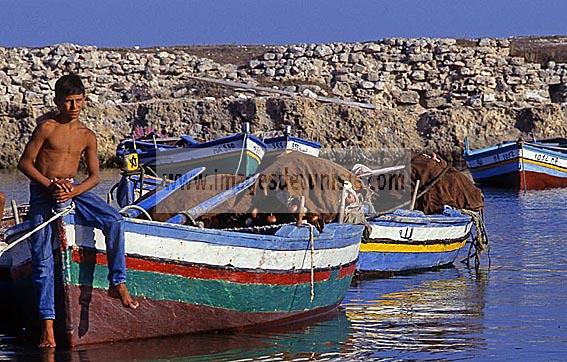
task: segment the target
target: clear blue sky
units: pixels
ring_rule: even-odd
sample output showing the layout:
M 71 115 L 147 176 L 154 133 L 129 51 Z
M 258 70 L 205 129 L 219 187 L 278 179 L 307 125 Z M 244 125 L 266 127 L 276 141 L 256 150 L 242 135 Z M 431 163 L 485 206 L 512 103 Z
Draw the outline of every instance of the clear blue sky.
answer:
M 360 1 L 354 0 L 201 0 L 95 0 L 56 1 L 44 0 L 0 0 L 0 46 L 37 46 L 66 42 L 102 46 L 138 46 L 201 44 L 274 44 L 343 41 L 361 41 L 393 37 L 503 37 L 525 35 L 567 35 L 567 1 L 561 0 L 391 0 L 387 1 L 377 0 Z

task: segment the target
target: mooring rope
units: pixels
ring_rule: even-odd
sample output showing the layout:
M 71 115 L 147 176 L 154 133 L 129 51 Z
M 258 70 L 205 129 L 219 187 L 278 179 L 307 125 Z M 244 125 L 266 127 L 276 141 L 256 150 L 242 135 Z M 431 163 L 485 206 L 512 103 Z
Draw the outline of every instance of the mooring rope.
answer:
M 314 289 L 314 254 L 315 250 L 314 231 L 314 225 L 310 224 L 306 224 L 309 226 L 310 234 L 309 233 L 310 250 L 310 256 L 311 261 L 310 270 L 311 275 L 310 276 L 310 302 L 313 302 L 315 294 Z
M 71 203 L 70 205 L 62 209 L 46 221 L 36 227 L 19 238 L 15 241 L 10 243 L 7 247 L 0 251 L 3 253 L 9 250 L 14 247 L 19 243 L 24 240 L 28 238 L 35 233 L 42 229 L 46 227 L 52 222 L 70 213 L 75 207 L 74 203 Z
M 306 222 L 305 222 L 300 226 L 302 227 L 306 226 L 309 227 L 309 238 L 310 260 L 310 301 L 313 302 L 315 296 L 314 285 L 315 253 L 315 242 L 314 233 L 315 226 Z M 251 232 L 258 231 L 267 231 L 276 229 L 289 224 L 278 224 L 274 225 L 258 226 L 252 227 L 230 228 L 225 228 L 220 230 L 227 231 Z
M 124 216 L 126 217 L 130 217 L 128 213 L 125 212 L 129 210 L 132 209 L 139 211 L 142 214 L 150 221 L 152 221 L 152 218 L 150 214 L 143 208 L 137 205 L 133 205 L 135 204 L 131 205 L 128 205 L 119 210 L 119 213 Z
M 475 267 L 478 271 L 480 264 L 480 256 L 483 252 L 487 252 L 490 268 L 490 248 L 489 241 L 484 222 L 483 217 L 481 212 L 476 212 L 471 210 L 463 209 L 458 210 L 464 214 L 470 216 L 475 226 L 476 230 L 476 236 L 472 240 L 470 245 L 467 257 L 461 261 L 466 262 L 468 267 L 471 257 L 475 257 Z M 471 253 L 473 246 L 476 250 L 472 256 Z
M 244 133 L 240 155 L 236 170 L 235 170 L 234 174 L 238 176 L 238 172 L 241 166 L 242 161 L 245 151 L 247 148 L 248 133 Z

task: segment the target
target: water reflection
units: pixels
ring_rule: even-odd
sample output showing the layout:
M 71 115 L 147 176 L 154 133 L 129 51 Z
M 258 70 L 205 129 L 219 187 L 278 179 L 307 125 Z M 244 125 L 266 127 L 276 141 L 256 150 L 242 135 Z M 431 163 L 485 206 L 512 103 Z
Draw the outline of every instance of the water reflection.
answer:
M 165 359 L 188 360 L 297 360 L 424 360 L 455 359 L 508 360 L 512 358 L 523 360 L 564 360 L 567 353 L 567 312 L 567 234 L 566 189 L 520 193 L 485 189 L 486 205 L 485 218 L 491 244 L 492 267 L 488 273 L 486 258 L 479 274 L 469 271 L 459 264 L 454 268 L 383 279 L 365 280 L 351 287 L 343 304 L 344 312 L 313 324 L 273 331 L 232 335 L 219 334 L 159 339 L 91 347 L 71 352 L 58 352 L 57 359 L 82 361 L 99 360 Z M 19 331 L 3 328 L 6 313 L 2 313 L 0 323 L 0 359 L 38 360 L 39 352 L 17 338 Z M 7 192 L 22 190 L 18 176 L 12 173 L 12 182 L 0 172 L 0 188 Z M 110 172 L 98 194 L 103 195 L 115 179 Z M 24 201 L 28 190 L 24 188 Z
M 130 360 L 145 361 L 155 360 L 212 361 L 259 360 L 281 361 L 338 359 L 349 335 L 350 323 L 344 312 L 340 310 L 310 322 L 258 332 L 245 332 L 234 334 L 204 334 L 152 339 L 83 347 L 70 351 L 60 351 L 42 354 L 36 348 L 20 348 L 16 345 L 4 346 L 6 350 L 12 352 L 9 357 L 25 360 L 40 358 L 44 361 L 126 361 Z
M 410 352 L 413 358 L 425 358 L 429 355 L 447 352 L 451 353 L 476 350 L 486 345 L 482 335 L 485 300 L 484 295 L 488 280 L 487 272 L 482 270 L 477 274 L 451 268 L 414 275 L 393 277 L 388 279 L 362 280 L 351 292 L 343 305 L 352 324 L 352 333 L 356 343 L 352 347 L 350 357 L 356 358 L 381 357 L 401 357 Z

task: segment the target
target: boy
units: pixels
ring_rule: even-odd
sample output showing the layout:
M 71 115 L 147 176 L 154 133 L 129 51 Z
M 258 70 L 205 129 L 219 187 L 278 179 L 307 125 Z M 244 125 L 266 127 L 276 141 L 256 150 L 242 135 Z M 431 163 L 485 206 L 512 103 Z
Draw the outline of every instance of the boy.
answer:
M 51 217 L 53 206 L 74 199 L 76 215 L 90 225 L 102 229 L 105 234 L 109 273 L 109 295 L 120 299 L 123 305 L 135 309 L 139 304 L 131 298 L 125 284 L 126 275 L 125 268 L 124 235 L 123 219 L 120 214 L 93 193 L 89 191 L 99 183 L 99 163 L 97 155 L 97 143 L 95 134 L 79 121 L 80 112 L 85 103 L 85 89 L 79 76 L 71 74 L 62 77 L 55 83 L 55 102 L 59 111 L 58 115 L 39 124 L 34 131 L 17 166 L 30 180 L 30 206 L 29 217 L 33 228 Z M 55 347 L 53 324 L 55 318 L 54 297 L 54 265 L 51 239 L 55 232 L 53 224 L 32 235 L 29 240 L 32 257 L 32 275 L 34 288 L 38 301 L 40 318 L 42 322 L 42 332 L 39 347 Z M 73 184 L 73 177 L 77 174 L 82 154 L 84 155 L 89 176 L 79 184 Z

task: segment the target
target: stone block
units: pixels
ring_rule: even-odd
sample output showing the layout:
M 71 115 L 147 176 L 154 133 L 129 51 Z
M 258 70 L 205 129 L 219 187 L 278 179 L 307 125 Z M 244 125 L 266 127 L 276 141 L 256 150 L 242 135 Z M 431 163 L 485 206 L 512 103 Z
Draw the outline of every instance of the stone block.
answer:
M 367 71 L 367 68 L 364 66 L 360 64 L 355 64 L 354 66 L 353 64 L 352 70 L 353 72 L 364 73 Z
M 522 57 L 511 57 L 508 59 L 508 63 L 511 65 L 517 66 L 521 66 L 525 64 L 525 59 Z
M 323 44 L 320 44 L 316 46 L 314 50 L 314 55 L 318 57 L 325 57 L 333 54 L 333 50 L 327 45 Z
M 423 105 L 426 108 L 438 108 L 447 105 L 447 100 L 443 97 L 436 97 L 434 98 L 428 98 L 424 100 Z
M 419 93 L 415 91 L 402 91 L 397 99 L 398 102 L 404 104 L 415 104 L 419 103 Z
M 410 76 L 411 79 L 417 81 L 421 81 L 425 80 L 425 72 L 421 70 L 415 70 L 417 71 L 413 71 Z
M 369 81 L 362 80 L 364 81 L 360 81 L 359 85 L 364 89 L 371 89 L 375 86 L 373 82 Z
M 421 54 L 410 54 L 407 59 L 409 63 L 415 63 L 424 62 L 428 62 L 433 60 L 433 55 L 430 53 L 425 53 Z

